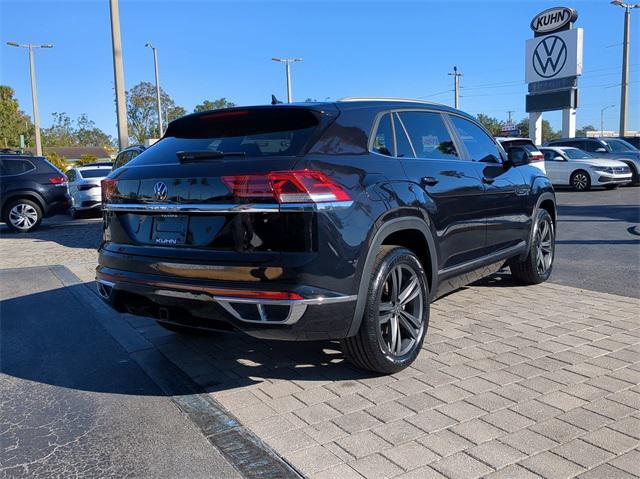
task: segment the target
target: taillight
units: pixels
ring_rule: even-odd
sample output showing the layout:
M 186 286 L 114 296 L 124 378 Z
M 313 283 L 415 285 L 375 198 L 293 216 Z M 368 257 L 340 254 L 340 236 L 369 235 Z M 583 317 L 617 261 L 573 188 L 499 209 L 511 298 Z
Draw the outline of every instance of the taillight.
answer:
M 344 189 L 323 173 L 312 170 L 295 170 L 291 171 L 280 171 L 263 174 L 228 176 L 224 176 L 220 179 L 230 190 L 235 198 L 274 199 L 279 203 L 316 203 L 342 201 L 347 201 L 351 199 L 350 195 Z
M 54 184 L 55 185 L 62 185 L 67 183 L 67 177 L 65 176 L 53 176 L 48 179 L 50 183 Z
M 544 156 L 542 153 L 538 152 L 535 152 L 531 154 L 531 161 L 542 161 L 544 160 Z
M 106 178 L 101 181 L 102 199 L 103 203 L 107 202 L 112 198 L 115 193 L 117 189 L 117 180 L 109 178 Z

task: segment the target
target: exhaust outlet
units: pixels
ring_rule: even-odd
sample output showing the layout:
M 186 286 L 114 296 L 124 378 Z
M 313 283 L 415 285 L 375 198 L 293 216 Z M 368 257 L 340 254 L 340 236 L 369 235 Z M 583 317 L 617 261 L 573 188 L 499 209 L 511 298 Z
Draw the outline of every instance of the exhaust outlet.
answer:
M 108 300 L 111 298 L 112 293 L 113 289 L 113 285 L 109 284 L 106 284 L 98 280 L 97 285 L 97 290 L 99 294 L 103 299 Z

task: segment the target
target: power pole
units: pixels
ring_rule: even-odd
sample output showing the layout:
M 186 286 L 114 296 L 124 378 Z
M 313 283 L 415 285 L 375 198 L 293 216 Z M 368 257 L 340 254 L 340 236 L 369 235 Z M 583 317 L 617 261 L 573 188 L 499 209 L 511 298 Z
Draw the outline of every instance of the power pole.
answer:
M 464 75 L 463 74 L 458 72 L 457 66 L 453 66 L 453 73 L 448 73 L 449 76 L 453 76 L 454 78 L 454 106 L 457 110 L 459 102 L 459 78 Z
M 120 32 L 119 11 L 118 0 L 110 0 L 110 9 L 113 57 L 117 119 L 119 147 L 123 149 L 127 147 L 129 143 L 126 106 L 126 100 L 124 84 L 124 78 L 122 58 L 122 49 Z
M 508 124 L 511 125 L 512 121 L 512 113 L 516 112 L 513 110 L 509 110 L 508 112 L 507 110 L 508 118 Z
M 161 104 L 161 92 L 159 80 L 158 66 L 157 55 L 157 49 L 150 43 L 148 43 L 144 46 L 151 48 L 153 52 L 154 66 L 155 71 L 156 93 L 157 107 L 158 121 L 159 137 L 162 137 L 163 133 L 163 124 Z
M 286 59 L 273 57 L 272 60 L 278 62 L 285 63 L 286 80 L 287 90 L 287 95 L 288 103 L 292 103 L 292 88 L 290 68 L 290 64 L 296 62 L 300 62 L 304 60 L 302 58 L 298 58 Z
M 634 8 L 640 8 L 640 4 L 626 4 L 619 0 L 614 0 L 609 3 L 619 6 L 625 9 L 624 20 L 623 59 L 622 64 L 621 95 L 619 136 L 622 137 L 625 135 L 627 127 L 627 101 L 628 89 L 629 71 L 628 67 L 629 63 L 629 52 L 631 17 L 631 10 Z
M 27 44 L 25 45 L 14 42 L 7 42 L 7 45 L 22 48 L 27 48 L 29 56 L 30 74 L 33 113 L 35 137 L 35 147 L 37 156 L 42 156 L 43 151 L 41 141 L 41 134 L 39 124 L 39 114 L 36 84 L 35 73 L 34 48 L 53 48 L 53 45 L 49 44 L 36 45 L 32 44 Z

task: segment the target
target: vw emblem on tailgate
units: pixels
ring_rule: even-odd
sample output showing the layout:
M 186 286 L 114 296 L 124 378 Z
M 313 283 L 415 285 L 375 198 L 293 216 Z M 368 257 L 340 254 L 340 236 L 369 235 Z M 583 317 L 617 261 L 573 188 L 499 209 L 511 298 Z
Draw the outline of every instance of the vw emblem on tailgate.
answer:
M 158 182 L 154 184 L 153 190 L 155 199 L 160 200 L 166 200 L 166 199 L 168 195 L 168 190 L 167 185 L 163 182 Z
M 540 77 L 547 78 L 551 78 L 558 74 L 563 68 L 567 59 L 567 47 L 564 41 L 559 37 L 555 35 L 549 35 L 544 38 L 535 48 L 532 60 L 534 70 Z

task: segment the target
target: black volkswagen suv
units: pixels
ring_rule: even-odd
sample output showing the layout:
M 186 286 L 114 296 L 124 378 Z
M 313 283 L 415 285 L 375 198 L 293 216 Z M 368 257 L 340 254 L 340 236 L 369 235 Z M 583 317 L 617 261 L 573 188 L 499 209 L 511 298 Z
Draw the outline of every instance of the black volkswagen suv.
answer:
M 235 108 L 188 115 L 170 123 L 164 138 L 103 180 L 104 233 L 96 276 L 100 295 L 116 309 L 154 318 L 170 330 L 198 329 L 241 330 L 255 337 L 292 340 L 340 339 L 346 356 L 358 367 L 388 374 L 407 367 L 419 353 L 428 327 L 430 302 L 437 297 L 509 264 L 514 277 L 526 283 L 540 283 L 550 276 L 554 252 L 555 198 L 551 183 L 537 167 L 516 164 L 477 121 L 462 112 L 440 105 L 408 100 L 346 99 L 333 103 L 312 103 Z
M 43 157 L 9 154 L 11 155 L 0 155 L 0 206 L 1 218 L 11 230 L 24 233 L 32 231 L 39 226 L 43 218 L 56 214 L 65 212 L 71 204 L 71 199 L 68 193 L 68 184 L 67 177 Z

